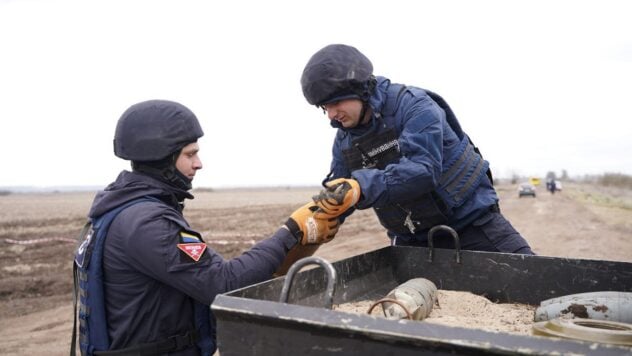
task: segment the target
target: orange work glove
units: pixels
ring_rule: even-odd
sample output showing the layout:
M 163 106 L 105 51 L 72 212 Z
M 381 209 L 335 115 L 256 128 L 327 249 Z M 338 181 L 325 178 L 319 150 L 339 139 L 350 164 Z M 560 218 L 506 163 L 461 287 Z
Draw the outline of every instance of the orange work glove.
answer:
M 293 212 L 285 224 L 289 231 L 296 237 L 298 242 L 302 245 L 315 244 L 320 244 L 328 242 L 332 240 L 337 232 L 340 224 L 337 218 L 328 219 L 315 217 L 315 212 L 319 209 L 312 201 Z
M 325 183 L 327 188 L 323 189 L 319 194 L 313 197 L 314 202 L 318 206 L 319 210 L 316 214 L 316 217 L 321 218 L 335 218 L 341 215 L 356 204 L 359 200 L 361 195 L 361 189 L 358 182 L 354 179 L 339 178 Z

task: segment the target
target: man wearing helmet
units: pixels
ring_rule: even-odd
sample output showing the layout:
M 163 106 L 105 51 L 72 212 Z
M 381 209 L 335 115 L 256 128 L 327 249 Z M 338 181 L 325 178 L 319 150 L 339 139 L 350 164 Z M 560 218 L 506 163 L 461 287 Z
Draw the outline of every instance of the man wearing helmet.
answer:
M 75 254 L 75 286 L 80 298 L 79 323 L 81 352 L 85 355 L 149 355 L 160 354 L 181 355 L 210 355 L 215 351 L 214 328 L 209 306 L 217 294 L 271 278 L 287 260 L 288 252 L 305 245 L 317 245 L 331 240 L 338 230 L 338 219 L 314 219 L 315 204 L 311 202 L 296 210 L 274 235 L 258 243 L 242 255 L 230 260 L 225 260 L 205 244 L 201 235 L 190 227 L 183 215 L 184 200 L 193 198 L 189 191 L 197 170 L 202 168 L 197 140 L 204 134 L 196 117 L 186 106 L 170 101 L 152 100 L 135 104 L 123 113 L 117 124 L 114 142 L 114 152 L 119 157 L 131 161 L 132 171 L 123 171 L 114 182 L 96 195 L 89 214 L 91 223 L 84 230 L 85 239 Z M 74 331 L 71 354 L 75 353 Z
M 332 126 L 338 130 L 333 146 L 333 156 L 330 173 L 324 181 L 325 189 L 315 199 L 322 211 L 317 214 L 324 217 L 340 217 L 342 222 L 355 209 L 373 208 L 394 245 L 428 246 L 428 231 L 436 225 L 447 225 L 458 232 L 462 249 L 528 254 L 533 254 L 529 245 L 500 213 L 488 163 L 462 129 L 456 117 L 446 102 L 438 95 L 428 90 L 393 83 L 387 78 L 373 75 L 373 66 L 369 59 L 354 47 L 340 44 L 325 46 L 312 56 L 305 67 L 301 79 L 303 93 L 308 102 L 324 110 Z M 434 239 L 435 247 L 454 248 L 454 240 L 445 236 L 449 231 L 439 231 Z

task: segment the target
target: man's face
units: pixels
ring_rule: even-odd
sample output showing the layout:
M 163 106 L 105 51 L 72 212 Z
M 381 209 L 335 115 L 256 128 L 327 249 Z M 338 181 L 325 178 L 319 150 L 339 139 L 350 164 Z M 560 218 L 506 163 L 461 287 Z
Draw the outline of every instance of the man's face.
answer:
M 323 105 L 322 107 L 326 112 L 329 119 L 337 121 L 345 128 L 352 128 L 357 126 L 360 122 L 360 115 L 362 111 L 362 101 L 358 99 L 347 99 Z
M 202 169 L 202 163 L 198 154 L 199 150 L 199 146 L 197 142 L 193 142 L 183 147 L 176 161 L 176 167 L 180 173 L 181 173 L 191 180 L 193 180 L 197 170 Z

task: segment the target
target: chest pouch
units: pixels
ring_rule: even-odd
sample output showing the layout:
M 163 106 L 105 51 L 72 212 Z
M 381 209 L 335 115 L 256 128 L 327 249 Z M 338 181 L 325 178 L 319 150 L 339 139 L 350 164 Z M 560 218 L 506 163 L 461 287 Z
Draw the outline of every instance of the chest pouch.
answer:
M 348 168 L 352 171 L 364 168 L 371 168 L 384 169 L 387 165 L 398 161 L 401 156 L 397 134 L 394 129 L 390 128 L 381 132 L 368 134 L 351 141 L 351 147 L 342 151 L 343 156 Z

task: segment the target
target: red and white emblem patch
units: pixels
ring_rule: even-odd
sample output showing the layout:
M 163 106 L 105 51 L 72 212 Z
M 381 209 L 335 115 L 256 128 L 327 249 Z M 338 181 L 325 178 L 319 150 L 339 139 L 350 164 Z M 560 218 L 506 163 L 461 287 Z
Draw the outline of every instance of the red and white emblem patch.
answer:
M 187 243 L 177 244 L 177 246 L 180 250 L 184 252 L 195 261 L 198 262 L 201 257 L 205 250 L 206 250 L 207 246 L 205 243 L 201 242 L 199 243 Z

